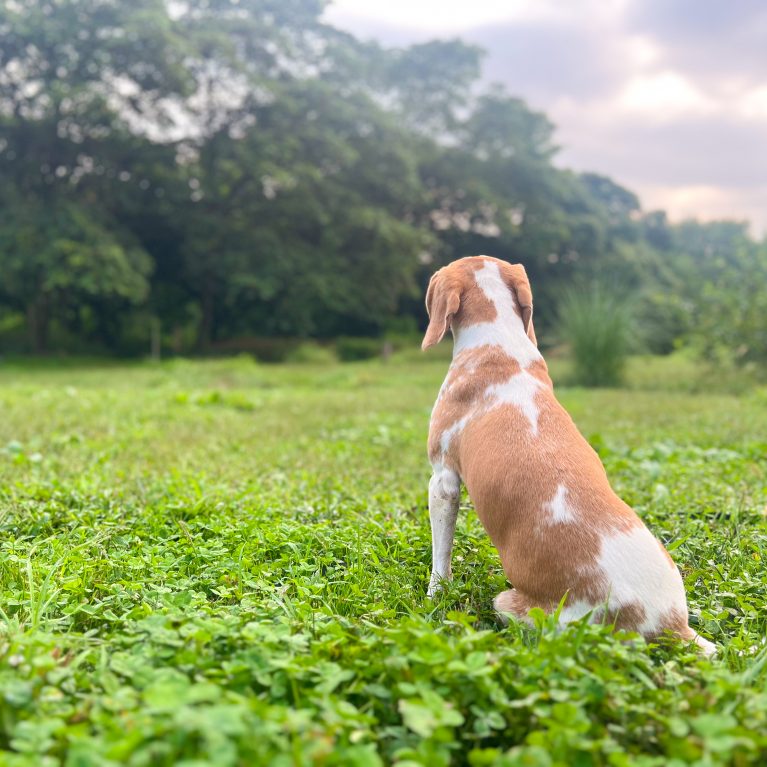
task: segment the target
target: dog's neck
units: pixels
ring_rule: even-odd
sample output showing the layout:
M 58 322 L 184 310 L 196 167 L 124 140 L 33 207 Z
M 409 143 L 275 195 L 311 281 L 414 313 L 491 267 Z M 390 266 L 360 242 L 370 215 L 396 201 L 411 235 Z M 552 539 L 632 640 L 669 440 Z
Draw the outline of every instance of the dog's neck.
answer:
M 496 315 L 492 321 L 478 322 L 471 323 L 470 318 L 460 321 L 454 320 L 451 327 L 454 337 L 453 360 L 464 350 L 487 346 L 501 347 L 504 352 L 517 361 L 523 369 L 542 359 L 540 352 L 527 335 L 523 322 L 514 305 L 514 298 L 511 291 L 501 277 L 497 265 L 487 262 L 484 267 L 475 273 L 477 287 L 495 307 Z

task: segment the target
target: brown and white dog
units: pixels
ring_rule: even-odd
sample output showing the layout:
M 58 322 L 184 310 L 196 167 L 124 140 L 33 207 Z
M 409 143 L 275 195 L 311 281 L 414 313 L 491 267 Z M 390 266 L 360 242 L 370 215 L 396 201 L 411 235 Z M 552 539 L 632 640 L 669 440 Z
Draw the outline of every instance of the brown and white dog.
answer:
M 429 508 L 432 531 L 433 567 L 428 593 L 431 597 L 451 575 L 451 558 L 461 482 L 465 484 L 480 519 L 500 555 L 507 578 L 515 587 L 496 596 L 495 610 L 525 621 L 532 606 L 552 613 L 566 596 L 559 622 L 566 623 L 592 613 L 592 620 L 605 620 L 651 639 L 669 631 L 681 639 L 693 641 L 709 655 L 716 647 L 689 628 L 686 599 L 681 576 L 671 557 L 631 508 L 613 492 L 601 462 L 557 400 L 534 334 L 532 293 L 524 267 L 485 256 L 463 258 L 435 272 L 427 289 L 426 304 L 430 320 L 422 345 L 424 350 L 439 342 L 451 326 L 454 337 L 453 359 L 431 415 L 428 450 L 434 472 L 429 485 Z

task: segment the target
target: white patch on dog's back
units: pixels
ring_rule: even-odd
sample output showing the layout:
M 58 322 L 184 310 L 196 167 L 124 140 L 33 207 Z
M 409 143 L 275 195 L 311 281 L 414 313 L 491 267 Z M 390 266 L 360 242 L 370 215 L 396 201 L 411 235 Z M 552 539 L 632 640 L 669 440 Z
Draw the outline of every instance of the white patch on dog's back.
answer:
M 517 406 L 529 422 L 533 434 L 537 436 L 538 428 L 539 409 L 535 401 L 537 393 L 544 386 L 540 381 L 525 371 L 512 376 L 507 382 L 490 386 L 485 391 L 484 398 L 486 403 L 485 412 L 499 406 L 509 404 Z
M 560 523 L 567 523 L 575 521 L 576 518 L 574 509 L 570 505 L 567 500 L 567 489 L 563 484 L 558 485 L 556 493 L 552 500 L 543 504 L 543 510 L 549 514 L 550 520 L 553 524 Z
M 502 278 L 498 265 L 490 261 L 485 261 L 484 266 L 474 273 L 476 283 L 496 309 L 496 318 L 491 322 L 484 322 L 460 328 L 456 335 L 454 347 L 454 357 L 463 350 L 488 345 L 500 346 L 504 352 L 517 361 L 523 369 L 542 358 L 541 354 L 526 334 L 521 317 L 515 312 L 514 297 L 512 291 Z
M 597 565 L 604 575 L 609 593 L 609 607 L 614 610 L 626 605 L 639 604 L 645 611 L 645 619 L 638 629 L 643 634 L 656 632 L 662 628 L 662 619 L 671 610 L 678 610 L 686 615 L 686 599 L 681 576 L 676 566 L 665 557 L 656 539 L 644 525 L 639 525 L 626 532 L 603 538 Z
M 442 454 L 446 454 L 455 436 L 461 433 L 470 421 L 489 412 L 498 407 L 505 405 L 514 405 L 528 420 L 533 437 L 538 435 L 538 420 L 540 412 L 535 400 L 538 391 L 545 386 L 537 379 L 528 373 L 523 371 L 510 377 L 507 381 L 487 387 L 481 397 L 477 399 L 469 411 L 443 431 L 440 437 L 440 447 Z

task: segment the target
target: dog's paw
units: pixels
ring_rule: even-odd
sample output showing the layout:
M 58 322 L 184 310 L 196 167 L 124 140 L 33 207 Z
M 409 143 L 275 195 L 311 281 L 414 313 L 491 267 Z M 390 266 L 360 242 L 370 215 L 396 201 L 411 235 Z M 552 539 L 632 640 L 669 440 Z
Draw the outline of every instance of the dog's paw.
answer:
M 444 578 L 437 576 L 432 576 L 427 591 L 428 598 L 433 598 L 443 591 L 446 585 L 450 580 L 450 578 Z

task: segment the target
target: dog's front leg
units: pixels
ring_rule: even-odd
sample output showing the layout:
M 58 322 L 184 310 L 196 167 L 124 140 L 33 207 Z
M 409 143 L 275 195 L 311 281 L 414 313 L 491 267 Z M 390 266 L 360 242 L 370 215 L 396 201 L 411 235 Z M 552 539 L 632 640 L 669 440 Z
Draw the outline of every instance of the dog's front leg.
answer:
M 441 587 L 441 581 L 451 579 L 451 557 L 460 497 L 460 478 L 454 471 L 440 467 L 435 469 L 429 484 L 429 509 L 432 537 L 432 572 L 427 594 L 431 598 Z

